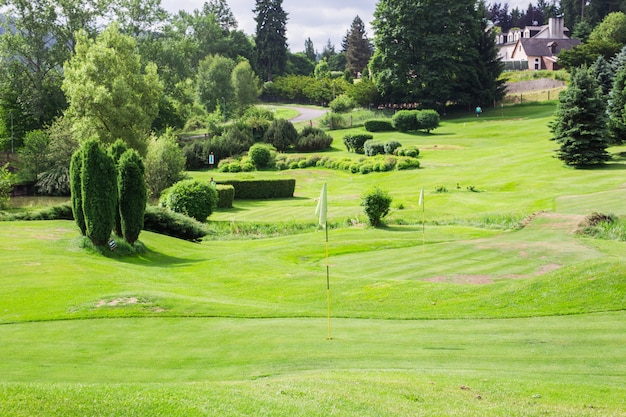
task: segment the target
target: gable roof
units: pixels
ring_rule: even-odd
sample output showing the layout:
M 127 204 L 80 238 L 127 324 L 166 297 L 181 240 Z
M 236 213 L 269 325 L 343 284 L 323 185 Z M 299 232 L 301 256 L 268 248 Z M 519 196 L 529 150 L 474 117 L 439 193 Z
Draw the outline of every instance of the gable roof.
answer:
M 518 44 L 522 46 L 527 56 L 556 56 L 563 49 L 568 50 L 581 44 L 580 39 L 562 39 L 528 38 L 522 38 L 518 40 Z

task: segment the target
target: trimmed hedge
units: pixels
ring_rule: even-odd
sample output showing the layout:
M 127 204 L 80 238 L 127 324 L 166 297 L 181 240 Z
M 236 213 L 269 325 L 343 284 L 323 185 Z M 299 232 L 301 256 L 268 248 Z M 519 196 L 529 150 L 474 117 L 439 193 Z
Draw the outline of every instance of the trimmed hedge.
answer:
M 165 208 L 152 206 L 147 206 L 144 216 L 144 230 L 190 241 L 198 241 L 208 233 L 203 224 L 191 218 L 179 213 L 177 213 Z
M 369 120 L 364 122 L 365 129 L 369 132 L 374 132 L 393 131 L 395 130 L 391 121 L 392 120 Z
M 217 208 L 233 208 L 233 201 L 235 197 L 235 188 L 231 185 L 224 185 L 218 184 L 216 186 L 217 196 L 218 194 Z
M 278 179 L 256 180 L 233 180 L 219 181 L 219 185 L 229 185 L 234 186 L 235 199 L 261 199 L 284 198 L 292 198 L 295 191 L 296 179 Z
M 393 125 L 396 129 L 401 132 L 415 131 L 420 129 L 419 128 L 417 117 L 418 110 L 401 110 L 397 112 L 392 116 Z
M 173 211 L 182 213 L 203 223 L 212 213 L 216 207 L 218 198 L 217 192 L 210 184 L 193 180 L 184 180 L 176 183 L 171 187 L 163 192 L 160 201 L 160 205 L 168 208 Z

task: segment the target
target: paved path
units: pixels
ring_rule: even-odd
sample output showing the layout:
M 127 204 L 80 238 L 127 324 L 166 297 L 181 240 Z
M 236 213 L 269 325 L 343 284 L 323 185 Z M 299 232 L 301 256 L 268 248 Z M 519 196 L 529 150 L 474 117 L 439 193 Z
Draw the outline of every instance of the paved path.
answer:
M 304 107 L 288 106 L 284 106 L 298 111 L 301 114 L 289 120 L 292 122 L 306 121 L 315 119 L 324 115 L 329 110 L 323 110 Z

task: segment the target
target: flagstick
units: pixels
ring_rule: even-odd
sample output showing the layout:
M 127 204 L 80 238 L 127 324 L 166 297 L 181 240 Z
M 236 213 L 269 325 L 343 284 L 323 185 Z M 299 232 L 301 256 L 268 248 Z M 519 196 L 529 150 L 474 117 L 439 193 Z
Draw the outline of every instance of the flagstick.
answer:
M 422 201 L 423 214 L 422 219 L 422 226 L 423 242 L 422 247 L 423 251 L 423 255 L 424 255 L 425 241 L 425 201 Z
M 331 317 L 330 302 L 330 295 L 329 272 L 329 248 L 328 229 L 328 225 L 326 222 L 325 226 L 326 242 L 326 264 L 327 286 L 327 295 L 328 317 L 328 334 L 327 339 L 331 341 L 331 330 L 330 321 Z

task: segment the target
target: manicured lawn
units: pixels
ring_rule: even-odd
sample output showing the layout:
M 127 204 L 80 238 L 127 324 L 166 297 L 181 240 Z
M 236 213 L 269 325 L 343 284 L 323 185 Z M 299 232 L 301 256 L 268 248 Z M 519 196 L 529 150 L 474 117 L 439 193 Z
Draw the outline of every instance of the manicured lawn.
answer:
M 555 160 L 547 126 L 554 108 L 554 103 L 487 110 L 482 117 L 448 116 L 433 134 L 376 133 L 381 141 L 393 139 L 421 148 L 420 170 L 355 175 L 332 170 L 314 169 L 228 174 L 209 172 L 189 173 L 197 179 L 296 177 L 296 199 L 267 201 L 236 201 L 233 209 L 216 212 L 210 220 L 230 225 L 232 236 L 208 236 L 202 243 L 190 243 L 147 232 L 140 234 L 142 250 L 137 256 L 101 255 L 86 248 L 72 221 L 0 222 L 0 416 L 56 415 L 223 416 L 253 415 L 288 416 L 626 416 L 626 243 L 596 240 L 573 233 L 579 221 L 592 211 L 625 215 L 622 147 L 610 149 L 617 157 L 604 169 L 574 170 Z M 331 229 L 329 235 L 332 340 L 327 340 L 327 303 L 324 232 L 289 226 L 316 223 L 315 202 L 323 182 L 328 182 Z M 387 228 L 366 228 L 359 196 L 374 185 L 388 190 L 395 199 Z M 283 225 L 294 233 L 238 234 L 238 230 L 257 224 Z M 343 131 L 335 131 L 332 155 L 356 157 L 343 151 Z M 418 203 L 421 186 L 426 190 L 425 211 Z M 524 228 L 509 227 L 527 217 Z

